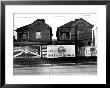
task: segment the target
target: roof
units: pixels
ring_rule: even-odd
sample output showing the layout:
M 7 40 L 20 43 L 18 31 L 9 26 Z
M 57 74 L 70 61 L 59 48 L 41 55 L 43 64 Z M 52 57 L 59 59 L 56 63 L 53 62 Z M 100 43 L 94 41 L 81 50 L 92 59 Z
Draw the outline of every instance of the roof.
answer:
M 72 25 L 76 22 L 73 21 L 71 21 L 57 28 L 65 28 L 72 27 Z
M 58 29 L 63 28 L 72 28 L 73 26 L 74 25 L 78 23 L 76 22 L 79 22 L 81 20 L 87 23 L 88 23 L 91 28 L 94 26 L 82 18 L 79 19 L 75 19 L 75 21 L 71 21 L 59 27 L 58 28 Z
M 80 20 L 81 20 L 89 24 L 90 27 L 94 27 L 94 25 L 93 25 L 87 21 L 82 18 L 74 20 L 77 21 L 75 23 L 79 21 Z
M 50 28 L 51 30 L 51 27 L 47 24 L 46 24 L 44 19 L 38 19 L 36 20 L 32 23 L 21 27 L 16 29 L 15 31 L 18 31 L 16 32 L 21 31 L 29 31 L 27 30 L 32 29 L 36 26 L 40 26 L 39 25 L 47 27 L 45 28 Z
M 32 23 L 31 26 L 31 27 L 34 26 L 39 25 L 39 24 L 46 27 L 47 28 L 52 28 L 47 24 L 46 24 L 44 19 L 38 19 Z
M 24 25 L 26 26 L 23 26 L 19 28 L 18 27 L 15 31 L 19 32 L 17 31 L 23 31 L 21 32 L 26 31 L 30 30 L 29 29 L 29 25 Z

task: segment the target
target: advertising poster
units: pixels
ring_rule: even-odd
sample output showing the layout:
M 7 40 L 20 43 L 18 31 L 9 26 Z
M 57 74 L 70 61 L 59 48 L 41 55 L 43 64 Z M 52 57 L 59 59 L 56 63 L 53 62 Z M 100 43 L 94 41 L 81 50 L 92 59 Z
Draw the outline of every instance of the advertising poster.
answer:
M 47 45 L 47 56 L 48 58 L 52 58 L 65 57 L 75 57 L 75 45 Z
M 14 58 L 40 58 L 41 56 L 40 50 L 40 46 L 17 46 L 15 47 L 14 48 Z
M 97 50 L 96 46 L 84 46 L 86 47 L 82 47 L 78 48 L 78 56 L 87 56 L 85 57 L 92 56 L 97 56 Z
M 90 48 L 92 47 L 89 46 L 85 46 L 85 56 L 91 56 L 91 52 Z
M 91 49 L 91 56 L 97 56 L 97 47 L 95 46 L 91 46 L 90 51 Z

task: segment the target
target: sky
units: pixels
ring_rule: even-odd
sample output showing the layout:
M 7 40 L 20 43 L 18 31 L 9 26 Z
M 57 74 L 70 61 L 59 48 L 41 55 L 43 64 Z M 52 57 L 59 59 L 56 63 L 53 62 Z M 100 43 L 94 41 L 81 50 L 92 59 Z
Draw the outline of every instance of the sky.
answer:
M 44 14 L 40 13 L 25 13 L 27 14 L 23 13 L 18 13 L 14 14 L 14 30 L 15 30 L 20 27 L 33 23 L 35 20 L 40 19 L 45 19 L 45 23 L 52 27 L 53 39 L 56 39 L 56 33 L 57 27 L 58 27 L 65 24 L 66 23 L 70 22 L 71 21 L 75 21 L 75 19 L 83 18 L 83 19 L 87 21 L 93 25 L 94 25 L 94 28 L 92 29 L 95 29 L 97 25 L 97 13 L 42 13 Z M 15 37 L 17 38 L 16 32 L 14 32 Z

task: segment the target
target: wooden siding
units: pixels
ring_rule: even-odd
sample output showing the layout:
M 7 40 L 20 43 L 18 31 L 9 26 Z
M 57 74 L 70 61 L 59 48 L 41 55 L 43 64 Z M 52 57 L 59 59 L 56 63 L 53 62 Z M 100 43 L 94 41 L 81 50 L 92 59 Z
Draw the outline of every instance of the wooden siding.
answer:
M 86 21 L 85 21 L 81 19 L 82 20 L 78 20 L 78 22 L 75 22 L 71 21 L 66 24 L 62 26 L 58 27 L 57 32 L 58 33 L 59 33 L 58 35 L 57 33 L 57 37 L 58 43 L 65 43 L 63 42 L 68 43 L 75 43 L 75 30 L 77 30 L 77 42 L 79 43 L 83 43 L 83 40 L 85 44 L 85 42 L 89 43 L 87 42 L 92 42 L 92 29 L 93 25 L 92 25 Z M 62 31 L 69 31 L 70 29 L 71 33 L 71 35 L 70 33 L 71 37 L 70 40 L 66 40 L 64 39 L 65 40 L 60 40 L 59 36 L 60 37 L 61 36 L 60 33 L 59 32 Z M 76 27 L 77 25 L 77 29 Z

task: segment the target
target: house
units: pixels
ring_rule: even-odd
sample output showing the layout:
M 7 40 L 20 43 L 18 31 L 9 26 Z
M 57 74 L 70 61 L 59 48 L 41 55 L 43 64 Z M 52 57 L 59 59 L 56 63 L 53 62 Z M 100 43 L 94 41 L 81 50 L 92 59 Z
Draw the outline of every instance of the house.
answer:
M 92 41 L 92 29 L 94 26 L 85 20 L 81 18 L 79 19 L 74 20 L 76 21 L 71 21 L 57 28 L 56 37 L 57 35 L 57 43 L 60 44 L 75 44 L 78 43 L 76 44 L 80 46 L 87 45 L 91 45 Z
M 45 44 L 52 43 L 52 28 L 47 24 L 46 24 L 44 19 L 38 19 L 31 24 L 18 28 L 16 29 L 18 30 L 14 30 L 17 32 L 17 42 L 24 43 L 30 43 L 41 44 Z

